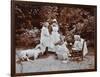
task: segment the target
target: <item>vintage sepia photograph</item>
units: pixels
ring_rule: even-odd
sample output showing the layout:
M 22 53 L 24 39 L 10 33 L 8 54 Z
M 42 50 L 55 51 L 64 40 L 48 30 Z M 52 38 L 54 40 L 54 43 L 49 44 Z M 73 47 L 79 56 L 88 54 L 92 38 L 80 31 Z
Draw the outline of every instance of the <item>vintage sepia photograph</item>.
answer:
M 54 3 L 39 2 L 25 1 L 19 1 L 15 0 L 17 1 L 12 1 L 12 5 L 11 10 L 12 11 L 11 16 L 12 39 L 12 43 L 11 60 L 12 60 L 11 65 L 11 69 L 12 75 L 20 76 L 27 75 L 45 74 L 64 73 L 79 72 L 83 72 L 96 71 L 97 67 L 97 58 L 96 60 L 97 54 L 97 14 L 96 16 L 97 11 L 97 7 L 93 5 L 66 4 Z

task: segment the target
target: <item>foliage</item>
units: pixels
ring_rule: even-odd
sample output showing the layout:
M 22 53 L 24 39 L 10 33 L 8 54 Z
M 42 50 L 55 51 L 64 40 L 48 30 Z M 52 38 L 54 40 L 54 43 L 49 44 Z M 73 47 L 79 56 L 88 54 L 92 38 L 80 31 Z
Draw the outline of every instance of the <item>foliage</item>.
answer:
M 31 5 L 27 4 L 16 4 L 15 9 L 14 7 L 15 13 L 15 18 L 16 34 L 16 43 L 17 47 L 22 47 L 20 46 L 26 47 L 30 47 L 34 45 L 37 41 L 35 41 L 35 39 L 40 37 L 40 35 L 35 37 L 32 36 L 37 34 L 30 35 L 27 31 L 28 29 L 29 31 L 34 29 L 34 27 L 37 27 L 38 32 L 36 33 L 40 34 L 41 24 L 42 22 L 47 21 L 50 23 L 51 23 L 51 20 L 55 18 L 57 19 L 60 29 L 60 33 L 61 32 L 66 36 L 66 40 L 68 41 L 72 40 L 73 35 L 75 34 L 79 34 L 85 39 L 91 41 L 91 40 L 93 41 L 97 40 L 94 38 L 96 30 L 96 23 L 95 12 L 94 14 L 95 9 L 93 8 L 87 7 L 89 8 L 75 7 L 70 7 L 54 6 L 56 5 L 50 6 L 37 6 L 30 4 Z M 39 44 L 39 39 L 38 41 L 38 42 Z

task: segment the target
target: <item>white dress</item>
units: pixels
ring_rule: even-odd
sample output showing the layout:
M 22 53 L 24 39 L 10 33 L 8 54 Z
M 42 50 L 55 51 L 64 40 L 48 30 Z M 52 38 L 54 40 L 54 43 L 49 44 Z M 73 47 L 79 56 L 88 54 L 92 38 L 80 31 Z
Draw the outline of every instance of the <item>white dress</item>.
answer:
M 53 43 L 51 41 L 49 32 L 48 28 L 44 27 L 43 26 L 41 30 L 41 34 L 40 43 L 42 44 L 46 47 L 53 48 Z
M 50 45 L 49 44 L 49 38 L 50 34 L 49 33 L 48 28 L 47 28 L 43 26 L 41 30 L 41 32 L 40 43 L 41 43 L 46 46 Z
M 52 27 L 51 40 L 53 43 L 54 44 L 60 41 L 60 34 L 58 32 L 59 28 L 57 24 L 56 25 L 55 23 L 51 25 Z M 56 26 L 53 26 L 54 25 Z
M 84 45 L 80 42 L 82 41 L 75 41 L 72 49 L 75 50 L 81 51 L 83 46 Z
M 84 56 L 88 53 L 88 49 L 87 46 L 86 41 L 83 41 L 85 40 L 81 38 L 81 41 L 75 41 L 74 46 L 72 47 L 75 47 L 71 49 L 76 50 L 78 50 L 79 51 L 83 49 L 83 56 Z M 84 45 L 84 46 L 83 47 L 83 45 Z

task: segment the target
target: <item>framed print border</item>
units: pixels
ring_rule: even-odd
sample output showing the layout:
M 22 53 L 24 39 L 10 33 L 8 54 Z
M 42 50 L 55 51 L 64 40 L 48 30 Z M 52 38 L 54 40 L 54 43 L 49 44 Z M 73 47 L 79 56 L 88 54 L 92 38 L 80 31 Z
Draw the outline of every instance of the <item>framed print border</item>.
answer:
M 35 2 L 21 1 L 16 1 L 12 0 L 11 3 L 11 75 L 12 77 L 17 76 L 21 76 L 36 75 L 50 74 L 54 74 L 67 73 L 73 73 L 86 72 L 97 71 L 97 6 L 95 5 L 83 5 L 75 4 L 71 4 L 63 3 L 65 4 L 60 3 L 56 3 L 42 2 Z M 76 70 L 69 70 L 57 71 L 43 72 L 36 72 L 32 73 L 34 72 L 26 73 L 16 73 L 16 59 L 15 61 L 16 57 L 15 53 L 16 54 L 15 52 L 16 44 L 16 40 L 15 36 L 16 38 L 15 34 L 16 36 L 15 32 L 16 34 L 15 30 L 16 32 L 15 19 L 15 14 L 14 16 L 15 13 L 14 8 L 16 3 L 31 4 L 32 2 L 32 4 L 41 6 L 48 5 L 52 6 L 55 5 L 61 6 L 74 7 L 83 7 L 81 8 L 86 7 L 90 7 L 96 9 L 94 10 L 95 16 L 96 20 L 95 18 L 96 24 L 95 22 L 96 27 L 95 25 L 96 29 L 95 27 L 96 31 L 95 29 L 96 36 L 95 34 L 96 41 L 94 42 L 95 44 L 96 49 L 95 56 L 95 64 L 94 69 L 90 69 Z

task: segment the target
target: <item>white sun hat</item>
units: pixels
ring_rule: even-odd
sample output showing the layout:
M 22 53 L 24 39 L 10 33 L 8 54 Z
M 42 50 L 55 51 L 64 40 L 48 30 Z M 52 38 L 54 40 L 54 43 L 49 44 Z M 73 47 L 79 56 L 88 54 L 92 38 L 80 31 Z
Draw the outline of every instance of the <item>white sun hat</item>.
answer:
M 54 22 L 57 22 L 57 20 L 55 19 L 51 20 Z
M 44 22 L 45 27 L 46 26 L 49 26 L 49 23 L 48 22 Z
M 80 35 L 74 35 L 74 39 L 76 40 L 80 40 L 81 39 Z

